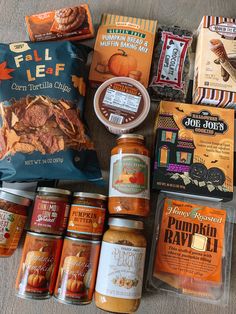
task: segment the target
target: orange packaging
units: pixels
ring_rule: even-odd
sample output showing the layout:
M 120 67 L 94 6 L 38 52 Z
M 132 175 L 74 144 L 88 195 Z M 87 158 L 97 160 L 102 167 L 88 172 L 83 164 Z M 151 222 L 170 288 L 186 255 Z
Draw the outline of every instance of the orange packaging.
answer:
M 97 34 L 92 63 L 90 70 L 89 79 L 94 86 L 98 85 L 110 78 L 117 76 L 129 77 L 138 80 L 146 87 L 148 86 L 151 63 L 152 57 L 157 24 L 157 21 L 109 14 L 103 14 L 102 17 L 100 26 Z
M 107 202 L 106 203 L 107 197 L 104 195 L 93 193 L 76 192 L 72 195 L 74 196 L 72 205 L 71 206 L 70 213 L 67 230 L 67 235 L 71 236 L 76 237 L 80 235 L 91 236 L 97 237 L 102 236 L 103 232 L 105 218 L 106 214 Z
M 206 104 L 218 107 L 236 108 L 236 44 L 235 40 L 236 36 L 236 18 L 230 18 L 211 16 L 204 16 L 198 30 L 197 46 L 195 62 L 193 98 L 193 102 L 199 104 Z
M 137 134 L 124 134 L 117 138 L 117 146 L 113 148 L 111 153 L 109 187 L 109 193 L 108 208 L 110 214 L 121 215 L 128 215 L 145 217 L 149 215 L 150 205 L 150 154 L 144 143 L 144 136 Z
M 79 40 L 86 39 L 94 37 L 94 30 L 91 15 L 89 8 L 87 4 L 81 4 L 74 7 L 69 7 L 56 10 L 48 12 L 41 13 L 25 17 L 27 29 L 31 41 L 64 40 Z
M 61 236 L 47 235 L 40 234 L 31 232 L 27 232 L 20 264 L 16 281 L 16 286 L 17 296 L 28 299 L 45 299 L 50 298 L 53 293 L 55 285 L 63 240 Z
M 176 289 L 181 289 L 183 293 L 194 294 L 199 296 L 208 295 L 213 292 L 211 288 L 220 288 L 223 279 L 222 262 L 224 255 L 224 237 L 226 218 L 226 211 L 224 210 L 168 198 L 165 198 L 159 236 L 157 246 L 153 272 L 153 276 L 165 282 Z
M 233 196 L 234 154 L 234 109 L 217 108 L 209 106 L 189 104 L 177 102 L 161 101 L 156 119 L 155 128 L 156 142 L 153 181 L 153 188 L 163 190 L 213 198 L 219 200 L 231 200 Z
M 56 286 L 55 288 L 54 295 L 58 300 L 59 302 L 71 304 L 89 304 L 92 300 L 94 290 L 100 250 L 100 241 L 93 241 L 69 237 L 65 237 L 62 252 Z
M 12 194 L 5 191 L 0 191 L 0 257 L 7 257 L 12 255 L 16 249 L 18 245 L 20 239 L 27 219 L 27 207 L 30 203 L 30 200 L 24 197 Z

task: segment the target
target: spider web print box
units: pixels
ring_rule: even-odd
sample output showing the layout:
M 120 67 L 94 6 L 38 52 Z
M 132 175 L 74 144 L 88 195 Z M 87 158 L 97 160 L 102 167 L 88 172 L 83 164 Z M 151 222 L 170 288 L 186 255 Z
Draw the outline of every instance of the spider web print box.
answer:
M 234 110 L 197 105 L 186 104 L 174 102 L 162 101 L 159 108 L 155 124 L 156 142 L 154 163 L 153 188 L 175 192 L 191 194 L 197 196 L 202 196 L 224 200 L 230 200 L 233 196 L 233 174 L 234 152 Z

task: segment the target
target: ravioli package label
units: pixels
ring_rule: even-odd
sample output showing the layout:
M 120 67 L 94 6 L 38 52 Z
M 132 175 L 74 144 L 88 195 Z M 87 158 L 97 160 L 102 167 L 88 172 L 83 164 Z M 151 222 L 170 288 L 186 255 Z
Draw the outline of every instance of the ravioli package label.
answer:
M 169 282 L 169 284 L 175 282 L 180 288 L 198 291 L 207 287 L 206 282 L 211 282 L 212 285 L 219 285 L 222 280 L 222 266 L 224 239 L 224 232 L 226 217 L 226 210 L 213 208 L 206 206 L 166 198 L 164 204 L 156 255 L 154 270 L 154 274 L 158 279 L 160 274 L 160 278 Z M 168 278 L 164 277 L 169 274 Z
M 233 170 L 234 160 L 234 109 L 218 108 L 200 105 L 194 105 L 176 102 L 162 101 L 160 105 L 156 120 L 155 127 L 156 140 L 153 183 L 153 188 L 169 191 L 187 193 L 196 196 L 203 196 L 223 200 L 232 199 L 233 193 L 233 178 L 234 174 Z
M 88 51 L 86 47 L 65 41 L 59 42 L 26 43 L 0 44 L 0 152 L 0 179 L 5 181 L 54 179 L 100 180 L 101 175 L 93 143 L 87 134 L 86 128 L 83 122 L 83 110 L 86 87 L 86 63 Z

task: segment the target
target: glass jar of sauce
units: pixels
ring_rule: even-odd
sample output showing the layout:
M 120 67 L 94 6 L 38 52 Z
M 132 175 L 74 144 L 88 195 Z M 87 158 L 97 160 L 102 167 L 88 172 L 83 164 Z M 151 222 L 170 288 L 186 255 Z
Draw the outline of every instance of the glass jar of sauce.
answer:
M 102 236 L 103 232 L 107 206 L 107 197 L 104 195 L 92 193 L 78 192 L 73 193 L 73 201 L 71 206 L 68 224 L 67 231 L 67 235 L 74 237 L 94 238 L 99 238 Z
M 135 312 L 138 308 L 141 300 L 143 276 L 145 260 L 146 246 L 146 240 L 142 232 L 143 230 L 143 222 L 135 220 L 131 220 L 119 218 L 110 218 L 108 223 L 110 228 L 105 233 L 103 237 L 95 291 L 95 300 L 96 306 L 103 310 L 118 313 L 128 313 Z
M 26 222 L 27 216 L 27 208 L 30 204 L 30 200 L 26 198 L 3 191 L 0 191 L 0 257 L 8 257 L 12 255 L 16 249 L 18 245 L 21 236 Z
M 149 212 L 150 188 L 150 156 L 149 151 L 144 144 L 144 138 L 142 135 L 134 134 L 123 134 L 117 140 L 117 146 L 112 149 L 110 167 L 109 192 L 109 197 L 108 206 L 110 214 L 131 215 L 144 217 L 148 216 Z
M 44 187 L 40 187 L 37 189 L 37 193 L 34 204 L 33 212 L 30 225 L 30 230 L 36 232 L 41 233 L 61 235 L 65 233 L 67 225 L 69 213 L 70 203 L 70 198 L 71 192 L 67 190 L 55 188 Z

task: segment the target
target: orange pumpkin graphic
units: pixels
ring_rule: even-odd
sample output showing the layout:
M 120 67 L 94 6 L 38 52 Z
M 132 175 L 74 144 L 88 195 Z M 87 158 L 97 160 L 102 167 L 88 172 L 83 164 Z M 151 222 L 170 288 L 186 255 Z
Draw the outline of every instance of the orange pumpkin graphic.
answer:
M 118 49 L 120 52 L 113 54 L 110 58 L 108 62 L 109 71 L 114 75 L 117 76 L 128 76 L 130 72 L 136 70 L 137 66 L 137 61 L 134 56 L 130 55 L 127 54 L 124 50 Z

